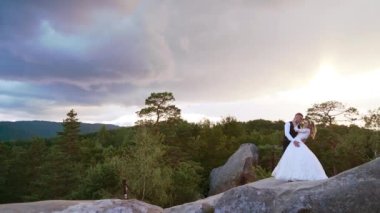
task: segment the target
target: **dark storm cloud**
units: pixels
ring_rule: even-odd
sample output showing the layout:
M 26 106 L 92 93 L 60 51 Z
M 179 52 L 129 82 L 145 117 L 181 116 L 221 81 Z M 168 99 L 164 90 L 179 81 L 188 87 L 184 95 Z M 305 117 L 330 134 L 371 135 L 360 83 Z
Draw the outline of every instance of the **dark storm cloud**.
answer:
M 161 60 L 159 55 L 150 56 L 152 48 L 161 48 L 151 41 L 148 33 L 138 19 L 140 12 L 135 4 L 123 5 L 123 1 L 115 1 L 107 4 L 103 1 L 6 1 L 1 3 L 1 26 L 0 44 L 2 60 L 0 64 L 0 74 L 2 79 L 37 82 L 61 82 L 70 83 L 85 87 L 106 82 L 127 82 L 132 83 L 149 82 L 150 78 L 155 78 L 158 71 L 157 67 L 166 68 L 166 60 Z

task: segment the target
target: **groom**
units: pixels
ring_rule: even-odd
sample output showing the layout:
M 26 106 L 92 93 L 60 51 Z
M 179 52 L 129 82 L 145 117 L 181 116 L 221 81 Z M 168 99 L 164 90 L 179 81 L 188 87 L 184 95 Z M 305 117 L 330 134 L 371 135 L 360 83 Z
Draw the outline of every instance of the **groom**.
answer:
M 303 115 L 300 113 L 296 113 L 294 117 L 293 121 L 286 122 L 284 128 L 284 133 L 285 133 L 283 141 L 283 151 L 284 153 L 286 149 L 290 142 L 296 137 L 297 133 L 294 129 L 295 126 L 299 126 L 297 127 L 300 128 L 300 125 L 303 119 Z M 299 147 L 299 143 L 298 141 L 294 141 L 295 146 Z

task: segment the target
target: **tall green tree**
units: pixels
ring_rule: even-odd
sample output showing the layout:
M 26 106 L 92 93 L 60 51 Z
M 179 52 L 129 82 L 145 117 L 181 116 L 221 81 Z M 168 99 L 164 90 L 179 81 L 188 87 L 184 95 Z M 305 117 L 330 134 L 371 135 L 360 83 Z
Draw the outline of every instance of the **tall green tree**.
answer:
M 165 153 L 165 148 L 162 143 L 162 136 L 155 132 L 144 127 L 141 127 L 137 132 L 134 141 L 135 145 L 128 151 L 124 161 L 126 170 L 123 175 L 131 189 L 131 191 L 135 197 L 141 200 L 149 201 L 162 206 L 168 205 L 171 201 L 170 194 L 170 190 L 172 186 L 172 170 L 166 163 L 163 157 Z
M 343 103 L 336 101 L 326 101 L 328 102 L 318 103 L 320 104 L 315 104 L 310 108 L 307 109 L 307 113 L 306 118 L 308 118 L 314 121 L 318 124 L 327 125 L 337 124 L 337 122 L 352 122 L 356 120 L 357 120 L 358 114 L 359 114 L 357 109 L 353 107 L 346 107 Z
M 80 160 L 79 135 L 80 133 L 80 122 L 78 121 L 77 114 L 72 108 L 67 114 L 67 116 L 63 121 L 62 125 L 63 127 L 63 131 L 58 133 L 59 137 L 57 143 L 50 147 L 49 152 L 46 157 L 46 161 L 41 168 L 43 174 L 39 180 L 34 184 L 40 185 L 42 189 L 39 196 L 49 199 L 66 199 L 70 198 L 72 191 L 78 186 L 83 170 Z
M 62 127 L 63 125 L 63 131 L 58 133 L 60 137 L 60 143 L 59 143 L 64 154 L 66 154 L 70 159 L 71 160 L 78 160 L 79 154 L 79 148 L 78 148 L 80 129 L 80 122 L 78 121 L 77 114 L 72 108 L 67 114 L 67 118 L 63 120 Z
M 145 103 L 146 107 L 137 112 L 136 112 L 141 119 L 140 122 L 147 123 L 152 123 L 157 124 L 161 121 L 168 120 L 175 120 L 180 118 L 181 110 L 171 103 L 176 100 L 171 92 L 161 92 L 159 93 L 151 93 L 151 94 L 145 101 Z

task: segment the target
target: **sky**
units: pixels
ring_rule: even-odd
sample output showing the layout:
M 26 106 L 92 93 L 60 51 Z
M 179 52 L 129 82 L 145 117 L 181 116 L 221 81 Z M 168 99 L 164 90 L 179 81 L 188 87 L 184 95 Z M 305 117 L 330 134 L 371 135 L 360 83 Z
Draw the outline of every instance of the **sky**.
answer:
M 207 119 L 216 122 L 224 117 L 232 116 L 242 121 L 258 119 L 277 120 L 290 120 L 296 112 L 305 113 L 313 104 L 333 100 L 358 108 L 361 113 L 380 107 L 380 12 L 380 0 L 295 0 L 291 1 L 273 0 L 193 0 L 189 1 L 167 0 L 115 0 L 111 1 L 95 0 L 1 0 L 0 5 L 0 121 L 31 120 L 62 121 L 70 109 L 76 110 L 80 121 L 94 123 L 110 123 L 125 126 L 133 125 L 137 118 L 135 112 L 144 107 L 144 100 L 153 92 L 172 92 L 176 100 L 174 104 L 182 110 L 182 117 L 192 123 Z

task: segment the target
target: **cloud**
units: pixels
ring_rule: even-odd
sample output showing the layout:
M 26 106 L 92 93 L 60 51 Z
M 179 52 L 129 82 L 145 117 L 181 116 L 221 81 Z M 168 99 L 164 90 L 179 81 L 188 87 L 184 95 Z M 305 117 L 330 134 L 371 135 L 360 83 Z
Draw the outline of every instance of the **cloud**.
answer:
M 32 1 L 10 0 L 0 2 L 0 73 L 2 100 L 1 108 L 6 109 L 17 106 L 21 111 L 44 112 L 45 107 L 76 106 L 98 106 L 111 105 L 132 106 L 141 105 L 150 92 L 171 91 L 178 100 L 189 102 L 229 102 L 254 99 L 258 97 L 273 94 L 279 91 L 297 89 L 310 80 L 316 73 L 321 64 L 333 64 L 338 72 L 352 74 L 379 69 L 380 44 L 377 40 L 380 35 L 380 21 L 378 13 L 379 2 L 374 0 L 356 1 L 297 1 L 287 2 L 275 0 L 265 1 L 260 0 L 200 1 L 151 0 L 111 1 L 91 0 L 76 1 L 72 0 L 60 1 L 40 0 Z M 8 85 L 14 85 L 12 90 Z
M 379 35 L 377 13 L 372 4 L 380 4 L 373 1 L 360 4 L 355 1 L 349 1 L 333 3 L 327 2 L 298 1 L 292 4 L 282 4 L 278 1 L 269 1 L 265 4 L 260 1 L 231 1 L 223 3 L 208 0 L 208 6 L 193 1 L 189 3 L 179 2 L 167 4 L 166 12 L 169 17 L 163 35 L 168 39 L 176 65 L 176 71 L 179 80 L 170 83 L 168 87 L 175 90 L 184 98 L 207 100 L 225 100 L 253 98 L 258 95 L 267 94 L 275 91 L 296 88 L 312 77 L 322 63 L 332 63 L 343 72 L 361 72 L 374 69 L 380 66 L 376 56 L 380 51 L 380 46 L 373 35 Z M 353 12 L 358 15 L 352 17 Z
M 21 7 L 19 12 L 25 12 L 29 30 L 24 29 L 25 24 L 18 25 L 20 13 L 13 14 L 5 13 L 2 17 L 6 23 L 1 37 L 6 38 L 1 41 L 2 52 L 5 59 L 1 64 L 1 74 L 3 79 L 18 80 L 36 82 L 61 82 L 75 84 L 81 87 L 88 87 L 99 84 L 119 82 L 139 85 L 149 83 L 158 76 L 162 75 L 161 70 L 166 71 L 169 66 L 165 57 L 159 54 L 151 55 L 154 51 L 163 49 L 159 41 L 152 40 L 152 36 L 146 30 L 138 18 L 140 13 L 137 7 L 134 13 L 119 9 L 120 3 L 113 3 L 107 7 L 94 7 L 94 2 L 86 1 L 78 5 L 74 2 L 57 3 L 53 4 L 51 0 L 37 5 L 22 5 L 17 2 L 2 8 Z M 78 6 L 84 9 L 79 11 Z

